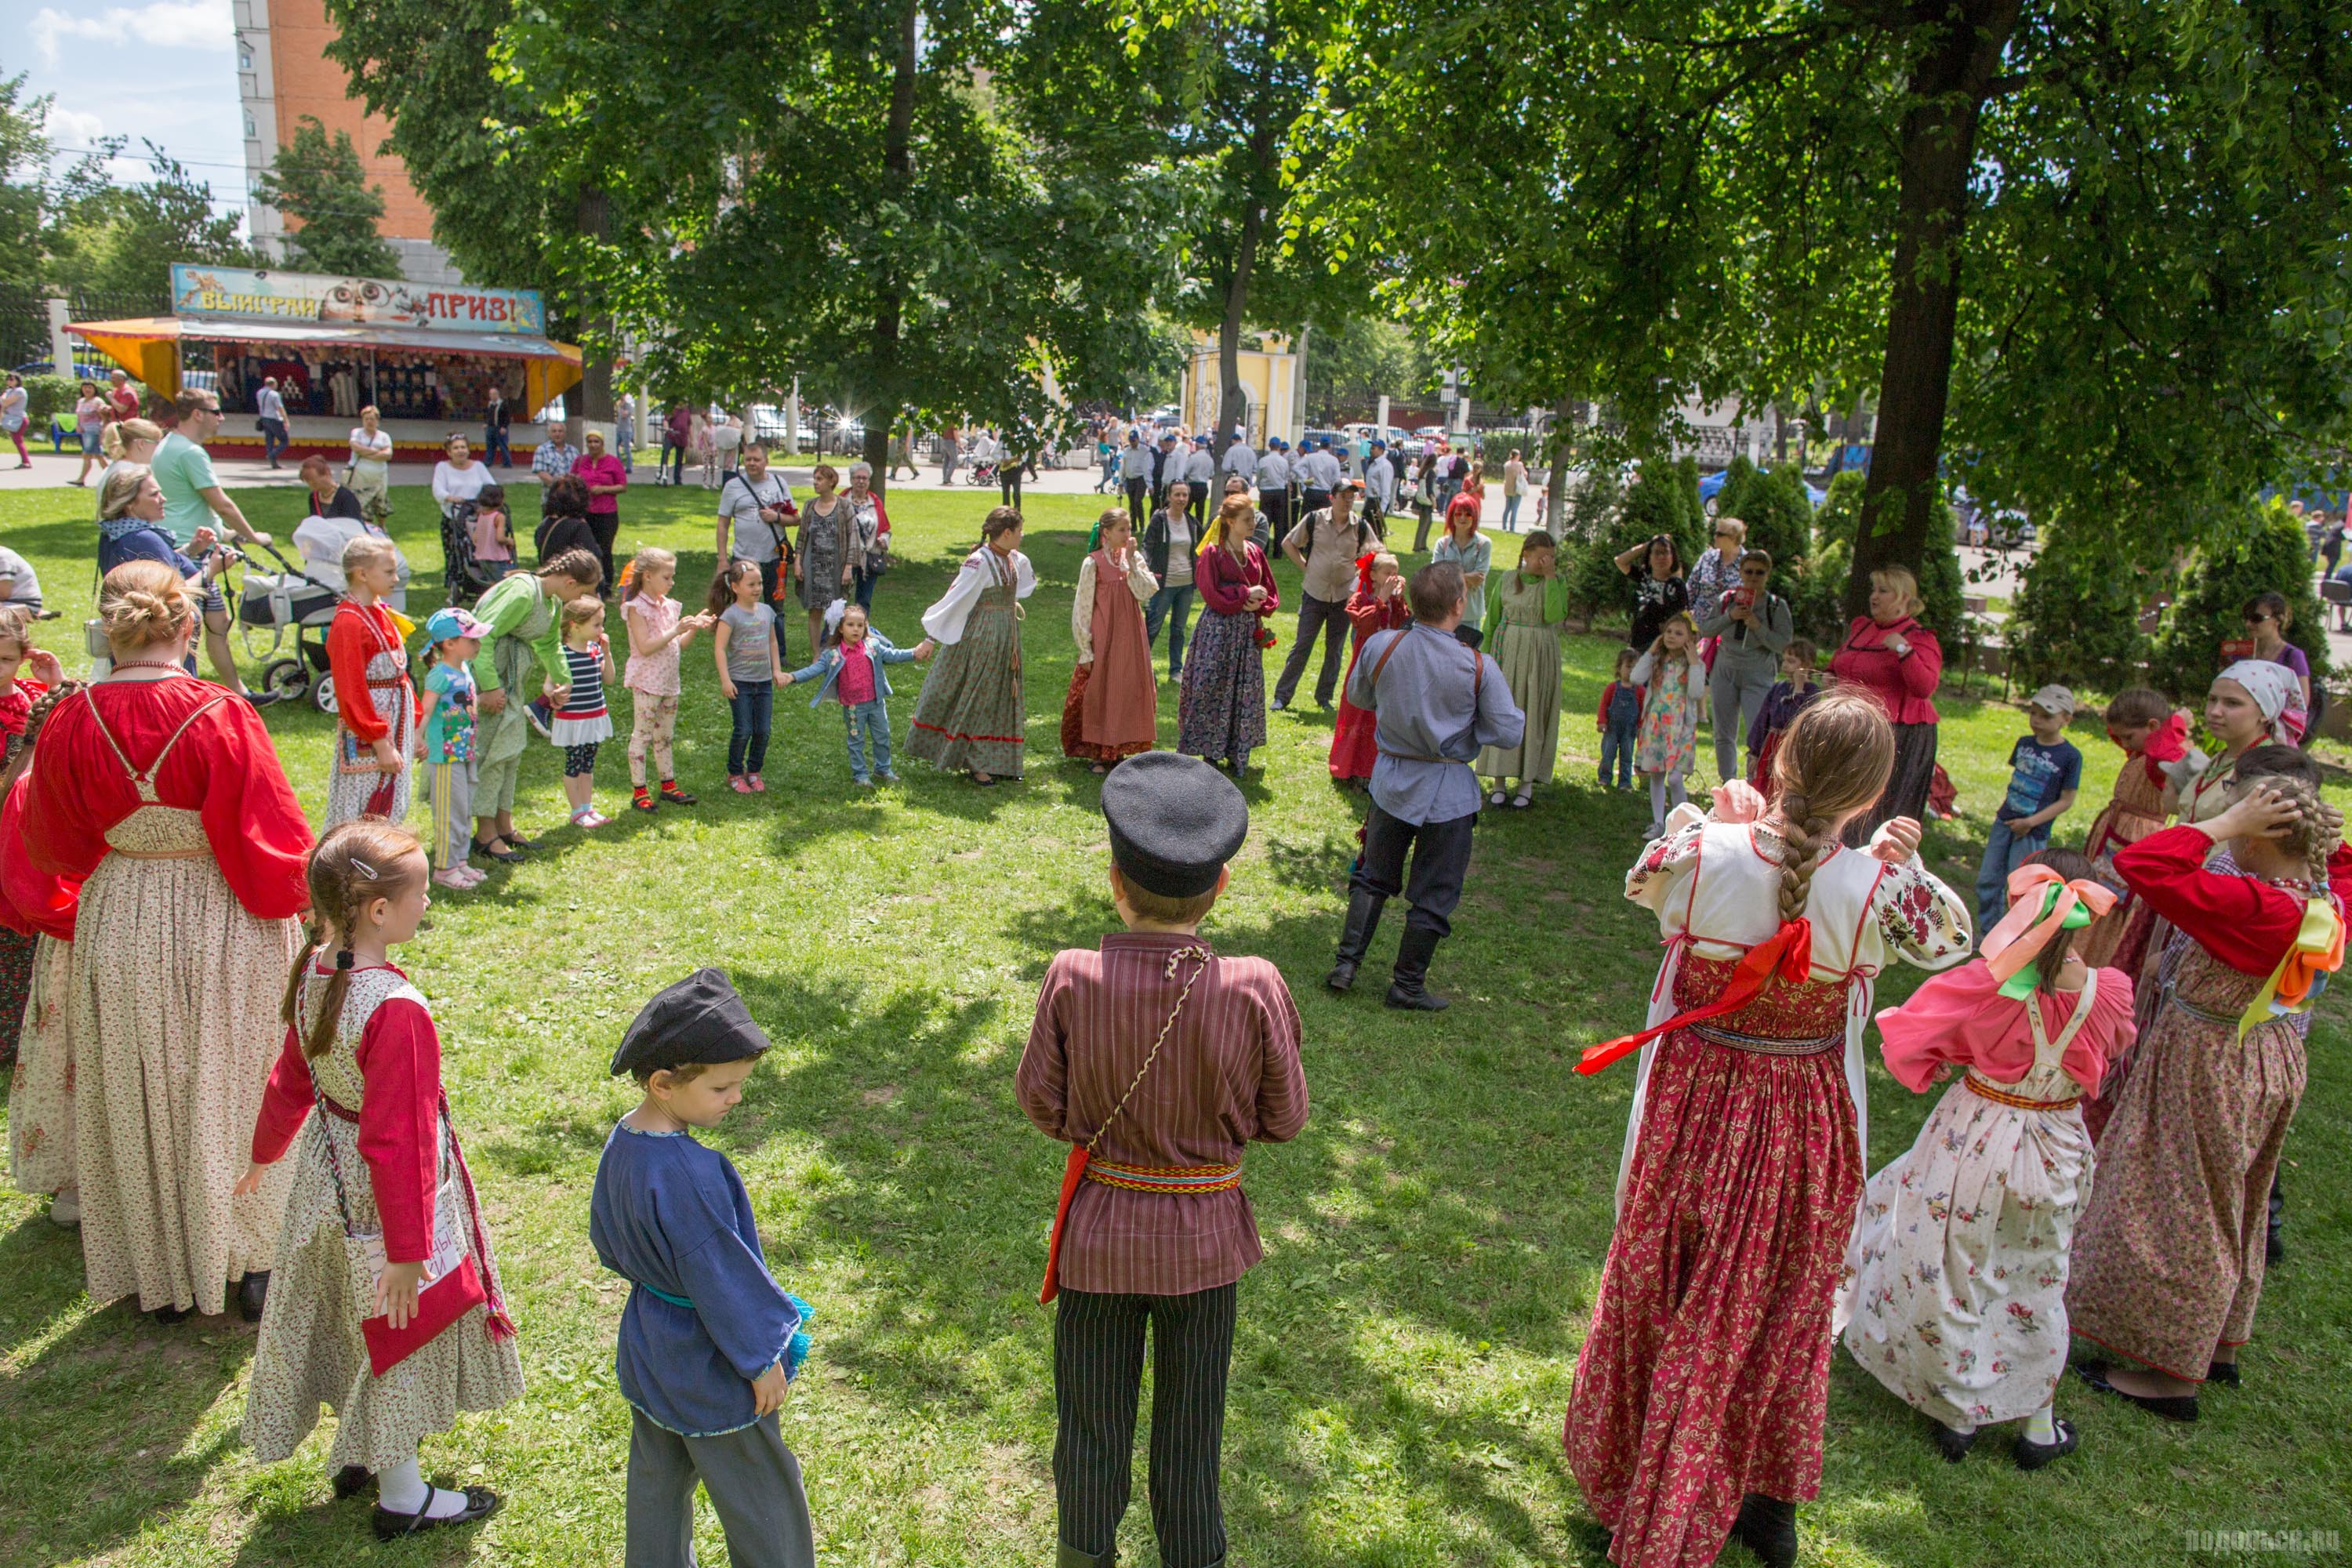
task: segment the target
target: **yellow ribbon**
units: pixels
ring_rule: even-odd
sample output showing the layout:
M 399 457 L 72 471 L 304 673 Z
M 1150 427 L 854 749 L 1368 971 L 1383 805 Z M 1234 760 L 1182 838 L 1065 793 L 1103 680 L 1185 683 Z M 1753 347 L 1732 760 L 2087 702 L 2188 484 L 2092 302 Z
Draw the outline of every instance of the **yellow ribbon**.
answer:
M 2326 976 L 2340 968 L 2345 952 L 2345 926 L 2329 898 L 2319 896 L 2307 900 L 2294 942 L 2240 1020 L 2239 1037 L 2270 1018 L 2307 1013 L 2325 987 Z

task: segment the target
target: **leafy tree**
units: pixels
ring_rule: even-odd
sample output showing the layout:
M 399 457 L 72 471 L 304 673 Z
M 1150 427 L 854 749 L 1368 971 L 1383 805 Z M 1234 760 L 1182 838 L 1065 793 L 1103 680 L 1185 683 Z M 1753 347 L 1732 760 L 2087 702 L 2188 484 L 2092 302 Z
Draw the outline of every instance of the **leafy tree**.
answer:
M 2009 649 L 2020 683 L 2031 689 L 2051 681 L 2112 692 L 2138 682 L 2151 643 L 2140 629 L 2141 605 L 2146 584 L 2143 574 L 2120 568 L 2109 536 L 2103 526 L 2058 518 L 2042 531 L 2040 548 L 2025 567 L 2007 626 Z
M 1747 543 L 1769 552 L 1778 571 L 1794 572 L 1811 553 L 1813 515 L 1810 496 L 1794 464 L 1757 471 L 1741 500 L 1740 510 L 1736 513 L 1747 525 Z M 1718 504 L 1717 516 L 1727 514 Z
M 364 277 L 398 277 L 398 253 L 382 238 L 378 227 L 385 208 L 382 190 L 367 184 L 360 158 L 348 132 L 338 130 L 331 141 L 319 119 L 302 116 L 291 141 L 279 148 L 270 171 L 257 180 L 255 195 L 295 222 L 289 234 L 289 260 L 297 270 Z
M 1366 317 L 1344 319 L 1336 328 L 1316 327 L 1305 346 L 1304 396 L 1310 424 L 1337 424 L 1343 410 L 1362 409 L 1374 412 L 1381 395 L 1408 400 L 1424 393 L 1438 374 L 1434 357 L 1422 338 L 1399 323 Z
M 806 393 L 862 415 L 866 455 L 879 475 L 899 409 L 972 416 L 1008 427 L 1016 447 L 1037 440 L 1065 418 L 1063 400 L 1118 399 L 1165 363 L 1166 344 L 1149 311 L 1169 249 L 1157 226 L 1137 221 L 1150 195 L 1135 170 L 1107 174 L 1017 128 L 1003 98 L 1007 79 L 975 76 L 1006 62 L 1008 15 L 986 8 L 935 16 L 908 0 L 803 0 L 780 11 L 738 0 L 695 0 L 615 11 L 596 0 L 550 0 L 499 32 L 500 83 L 519 99 L 517 158 L 584 182 L 592 170 L 615 207 L 632 216 L 571 248 L 565 273 L 650 341 L 649 359 L 674 386 L 770 387 L 798 369 Z
M 169 298 L 171 264 L 176 261 L 234 266 L 255 265 L 257 258 L 240 237 L 241 215 L 216 213 L 212 188 L 151 141 L 144 142 L 153 176 L 130 187 L 105 184 L 95 163 L 89 163 L 58 191 L 59 221 L 51 232 L 50 278 L 63 286 L 97 292 L 143 295 L 161 301 Z
M 1695 561 L 1699 540 L 1690 514 L 1696 510 L 1696 487 L 1685 487 L 1685 476 L 1678 464 L 1659 460 L 1643 466 L 1598 533 L 1579 532 L 1583 542 L 1571 546 L 1569 589 L 1571 601 L 1591 615 L 1623 610 L 1631 599 L 1626 579 L 1614 563 L 1614 556 L 1661 533 L 1675 540 L 1685 569 Z M 1591 527 L 1578 512 L 1591 513 L 1597 502 L 1608 500 L 1617 483 L 1613 474 L 1597 475 L 1581 505 L 1570 513 L 1579 526 Z M 1595 465 L 1601 474 L 1607 474 L 1607 465 Z M 1688 503 L 1682 492 L 1690 488 Z
M 1020 125 L 1039 142 L 1061 147 L 1099 172 L 1150 171 L 1150 209 L 1181 244 L 1181 269 L 1167 304 L 1185 324 L 1218 336 L 1221 393 L 1213 446 L 1221 456 L 1246 409 L 1237 359 L 1241 336 L 1251 322 L 1294 332 L 1309 321 L 1328 326 L 1364 310 L 1365 289 L 1317 238 L 1286 232 L 1286 210 L 1306 157 L 1293 130 L 1318 96 L 1331 12 L 1307 0 L 1173 0 L 1139 11 L 1116 0 L 1041 0 L 1023 10 L 1014 66 L 999 82 Z
M 528 136 L 543 122 L 529 94 L 492 67 L 501 49 L 501 31 L 517 14 L 511 0 L 326 0 L 336 35 L 325 50 L 349 74 L 352 94 L 393 125 L 383 149 L 401 157 L 411 184 L 434 210 L 434 235 L 467 278 L 483 286 L 543 289 L 548 292 L 551 331 L 582 341 L 585 357 L 579 411 L 598 421 L 613 416 L 612 363 L 618 342 L 609 302 L 573 262 L 577 239 L 593 240 L 633 220 L 580 160 L 529 148 Z M 635 139 L 613 166 L 645 167 L 656 177 L 663 158 L 658 142 Z M 737 28 L 766 25 L 747 17 Z
M 1326 154 L 1300 211 L 1335 247 L 1376 258 L 1395 307 L 1436 326 L 1439 350 L 1540 400 L 1577 394 L 1604 400 L 1636 447 L 1671 426 L 1685 395 L 1846 408 L 1875 386 L 1876 439 L 1846 598 L 1858 605 L 1874 565 L 1924 563 L 1948 446 L 1979 497 L 2036 512 L 2102 505 L 2133 524 L 2117 547 L 2158 560 L 2214 500 L 2340 453 L 2352 416 L 2352 357 L 2341 331 L 2352 289 L 2340 253 L 2352 107 L 2352 0 L 2257 0 L 2219 10 L 2133 0 L 1948 0 L 1906 6 L 1804 0 L 1769 8 L 1712 0 L 1430 0 L 1404 8 L 1360 1 L 1345 8 L 1340 45 L 1381 81 L 1378 94 L 1326 97 L 1307 124 Z M 1445 221 L 1428 221 L 1429 169 L 1447 169 Z
M 1851 469 L 1842 471 L 1829 482 L 1825 500 L 1812 520 L 1816 546 L 1824 546 L 1832 540 L 1842 542 L 1850 552 L 1860 526 L 1865 479 L 1861 471 Z
M 26 78 L 22 74 L 0 80 L 0 288 L 30 294 L 41 281 L 43 258 L 47 247 L 47 190 L 51 146 L 45 125 L 52 100 L 45 96 L 26 100 L 23 95 Z
M 2291 612 L 2286 638 L 2305 652 L 2316 681 L 2331 668 L 2325 622 L 2312 583 L 2308 541 L 2301 525 L 2280 500 L 2236 508 L 2207 521 L 2201 540 L 2181 574 L 2179 593 L 2164 616 L 2150 662 L 2151 683 L 2178 701 L 2192 702 L 2201 697 L 2221 667 L 2221 643 L 2243 637 L 2242 605 L 2255 595 L 2275 591 L 2285 596 Z

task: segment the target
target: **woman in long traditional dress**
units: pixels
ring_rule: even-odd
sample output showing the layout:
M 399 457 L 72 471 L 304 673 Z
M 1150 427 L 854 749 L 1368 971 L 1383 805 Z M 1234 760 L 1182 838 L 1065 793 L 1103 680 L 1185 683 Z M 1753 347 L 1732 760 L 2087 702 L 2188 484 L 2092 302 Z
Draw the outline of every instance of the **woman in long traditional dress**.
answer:
M 494 680 L 481 680 L 474 742 L 478 773 L 472 803 L 477 823 L 470 850 L 501 862 L 513 862 L 539 844 L 518 834 L 512 817 L 521 759 L 530 736 L 528 705 L 567 688 L 570 676 L 560 637 L 559 617 L 563 605 L 596 592 L 603 578 L 596 556 L 587 549 L 574 547 L 550 559 L 534 573 L 510 573 L 481 595 L 474 613 L 485 626 Z
M 1557 547 L 1549 534 L 1538 531 L 1525 539 L 1517 568 L 1490 577 L 1484 619 L 1485 650 L 1495 658 L 1528 723 L 1518 745 L 1482 750 L 1475 769 L 1491 781 L 1490 805 L 1505 804 L 1507 785 L 1515 778 L 1518 786 L 1507 800 L 1514 808 L 1528 807 L 1535 786 L 1552 781 L 1558 752 L 1560 692 L 1561 638 L 1566 630 L 1568 607 L 1564 582 L 1557 576 Z
M 809 647 L 818 649 L 823 645 L 826 608 L 836 599 L 846 599 L 855 592 L 854 571 L 863 552 L 854 549 L 857 530 L 857 508 L 850 499 L 836 493 L 840 475 L 830 464 L 819 463 L 812 469 L 813 499 L 800 512 L 800 549 L 793 563 L 800 575 L 799 599 L 806 614 Z
M 2179 762 L 2187 752 L 2187 717 L 2159 693 L 2146 688 L 2131 688 L 2116 694 L 2104 714 L 2106 732 L 2126 752 L 2110 800 L 2095 819 L 2085 839 L 2084 853 L 2103 882 L 2117 891 L 2121 900 L 2114 917 L 2101 921 L 2084 942 L 2084 961 L 2095 968 L 2113 965 L 2130 977 L 2138 975 L 2155 916 L 2147 903 L 2129 896 L 2113 865 L 2115 852 L 2163 827 L 2168 820 L 2166 764 Z
M 1026 723 L 1020 639 L 1021 605 L 1036 589 L 1034 567 L 1019 548 L 1024 524 L 1018 510 L 1001 505 L 988 512 L 982 544 L 968 555 L 949 591 L 921 616 L 926 634 L 941 647 L 937 662 L 926 677 L 911 722 L 908 752 L 946 771 L 967 771 L 975 784 L 992 785 L 1002 777 L 1021 777 Z
M 163 1321 L 222 1310 L 233 1287 L 247 1317 L 257 1320 L 288 1190 L 283 1177 L 233 1199 L 249 1133 L 282 1033 L 274 997 L 296 950 L 311 832 L 257 712 L 224 689 L 186 675 L 182 668 L 197 628 L 195 603 L 177 573 L 157 562 L 130 561 L 107 574 L 98 605 L 114 662 L 110 675 L 58 705 L 36 747 L 27 816 L 33 865 L 56 876 L 82 878 L 68 1003 L 77 1064 L 77 1156 L 88 1294 L 100 1303 L 131 1293 Z
M 1082 564 L 1072 609 L 1072 630 L 1078 655 L 1063 710 L 1062 743 L 1066 756 L 1090 762 L 1097 774 L 1122 758 L 1150 750 L 1156 742 L 1157 692 L 1141 607 L 1158 590 L 1158 582 L 1133 541 L 1132 522 L 1124 508 L 1102 512 Z
M 1781 792 L 1769 811 L 1744 783 L 1724 786 L 1708 818 L 1684 805 L 1628 873 L 1627 897 L 1656 911 L 1668 945 L 1643 1033 L 1590 1048 L 1579 1070 L 1591 1072 L 1643 1045 L 1620 1185 L 1619 1217 L 1577 1370 L 1564 1436 L 1569 1463 L 1622 1568 L 1696 1568 L 1712 1562 L 1733 1531 L 1769 1564 L 1795 1560 L 1794 1503 L 1815 1497 L 1820 1483 L 1835 1287 L 1863 1187 L 1866 1131 L 1862 1045 L 1874 975 L 1892 955 L 1934 969 L 1961 961 L 1969 948 L 1966 903 L 1918 860 L 1916 822 L 1890 822 L 1863 853 L 1842 847 L 1837 829 L 1880 797 L 1895 759 L 1892 726 L 1866 695 L 1832 692 L 1800 714 L 1777 758 Z
M 1251 538 L 1257 513 L 1246 491 L 1228 495 L 1202 534 L 1195 560 L 1195 576 L 1204 607 L 1187 658 L 1181 697 L 1178 752 L 1229 766 L 1237 778 L 1246 768 L 1250 752 L 1266 739 L 1263 628 L 1280 605 L 1276 584 L 1263 551 Z
M 1383 548 L 1359 557 L 1357 584 L 1347 603 L 1346 612 L 1353 632 L 1348 673 L 1351 674 L 1367 638 L 1376 631 L 1399 629 L 1410 622 L 1410 609 L 1404 593 L 1405 583 L 1396 556 Z M 1348 683 L 1343 678 L 1328 764 L 1331 778 L 1344 784 L 1360 787 L 1369 783 L 1377 761 L 1377 716 L 1370 710 L 1356 707 L 1347 697 Z
M 1902 1006 L 1877 1015 L 1887 1068 L 1906 1089 L 1922 1093 L 1949 1068 L 1961 1068 L 1910 1148 L 1870 1178 L 1846 1263 L 1845 1344 L 1858 1363 L 1932 1422 L 1931 1437 L 1947 1460 L 1962 1459 L 1983 1426 L 2021 1420 L 2029 1423 L 2013 1452 L 2020 1468 L 2036 1469 L 2075 1448 L 2074 1429 L 2054 1416 L 2054 1394 L 2070 1351 L 2064 1299 L 2073 1233 L 2093 1186 L 2093 1149 L 2079 1110 L 2083 1096 L 2134 1039 L 2131 979 L 2118 971 L 2090 968 L 2076 947 L 2114 913 L 2111 891 L 2092 879 L 2090 862 L 2069 850 L 2042 850 L 2010 877 L 2010 915 L 1984 938 L 1980 960 L 1928 980 Z
M 2156 972 L 2157 1004 L 2099 1146 L 2100 1178 L 2077 1234 L 2067 1303 L 2074 1333 L 2116 1358 L 2079 1363 L 2085 1381 L 2172 1420 L 2195 1420 L 2202 1382 L 2237 1383 L 2240 1349 L 2251 1339 L 2264 1278 L 2268 1196 L 2305 1079 L 2305 1037 L 2319 978 L 2341 963 L 2344 901 L 2329 884 L 2352 874 L 2352 852 L 2341 843 L 2342 816 L 2319 798 L 2317 767 L 2292 745 L 2267 744 L 2240 756 L 2231 805 L 2197 822 L 2158 831 L 2116 853 L 2116 870 L 2172 927 Z

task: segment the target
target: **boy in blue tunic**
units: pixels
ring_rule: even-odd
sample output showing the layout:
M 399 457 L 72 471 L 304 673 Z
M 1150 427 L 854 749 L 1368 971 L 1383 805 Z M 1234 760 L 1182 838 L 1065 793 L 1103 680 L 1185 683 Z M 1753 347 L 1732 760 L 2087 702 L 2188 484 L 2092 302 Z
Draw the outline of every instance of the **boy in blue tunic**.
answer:
M 721 1521 L 735 1568 L 814 1568 L 813 1532 L 798 1463 L 782 1440 L 777 1415 L 807 1347 L 807 1305 L 784 1291 L 767 1269 L 746 1188 L 730 1161 L 695 1141 L 690 1129 L 715 1126 L 741 1097 L 741 1087 L 770 1044 L 721 970 L 704 969 L 656 994 L 628 1029 L 610 1070 L 633 1074 L 645 1097 L 614 1128 L 598 1166 L 591 1205 L 591 1240 L 604 1266 L 634 1282 L 619 1330 L 615 1370 L 634 1415 L 626 1492 L 626 1568 L 693 1568 L 693 1494 L 699 1479 Z

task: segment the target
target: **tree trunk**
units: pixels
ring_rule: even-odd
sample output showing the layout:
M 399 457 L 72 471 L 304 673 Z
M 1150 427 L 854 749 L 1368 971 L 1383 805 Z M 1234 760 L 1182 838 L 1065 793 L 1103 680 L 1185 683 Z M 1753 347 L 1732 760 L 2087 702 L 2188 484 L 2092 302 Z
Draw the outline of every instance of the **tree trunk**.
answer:
M 613 325 L 610 314 L 599 309 L 592 309 L 585 319 L 590 351 L 584 354 L 578 416 L 586 422 L 611 423 L 614 417 Z M 601 188 L 583 184 L 575 196 L 575 232 L 585 238 L 601 239 L 607 237 L 610 202 Z
M 1219 333 L 1220 398 L 1217 427 L 1211 447 L 1220 464 L 1233 439 L 1234 428 L 1245 418 L 1246 403 L 1238 370 L 1239 339 L 1244 321 L 1250 282 L 1267 209 L 1265 195 L 1276 172 L 1276 129 L 1265 123 L 1267 112 L 1262 102 L 1255 111 L 1256 123 L 1249 144 L 1250 163 L 1245 179 L 1245 208 L 1225 292 Z
M 1872 570 L 1897 565 L 1917 573 L 1926 551 L 1937 490 L 1961 279 L 1969 176 L 1980 112 L 2019 17 L 2021 0 L 1956 0 L 1948 11 L 1938 4 L 1927 18 L 1939 35 L 1914 68 L 1909 89 L 1912 105 L 1903 123 L 1898 226 L 1874 444 L 1846 597 L 1847 614 L 1859 616 L 1866 605 Z
M 1542 520 L 1559 542 L 1565 543 L 1567 472 L 1573 452 L 1582 408 L 1581 400 L 1565 396 L 1557 404 L 1555 413 L 1555 437 L 1547 491 L 1540 510 Z
M 887 490 L 890 437 L 901 414 L 905 390 L 899 383 L 899 353 L 904 297 L 898 277 L 886 267 L 873 330 L 874 395 L 864 415 L 862 457 L 871 468 L 870 487 L 877 491 Z M 899 17 L 898 54 L 895 62 L 890 110 L 885 131 L 884 166 L 896 197 L 903 202 L 911 185 L 911 130 L 917 85 L 919 0 L 907 0 Z

